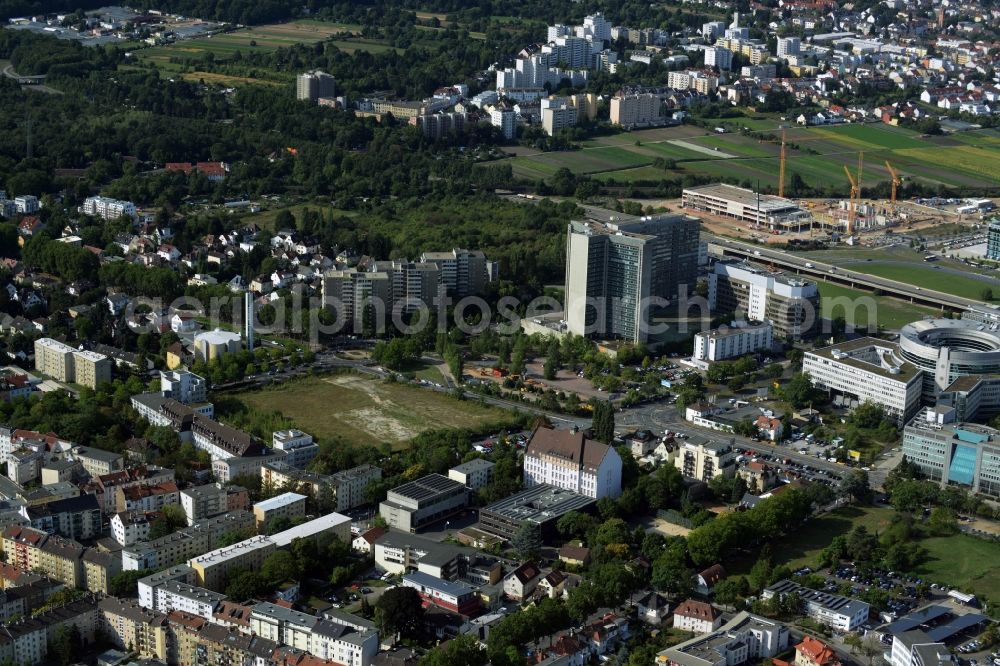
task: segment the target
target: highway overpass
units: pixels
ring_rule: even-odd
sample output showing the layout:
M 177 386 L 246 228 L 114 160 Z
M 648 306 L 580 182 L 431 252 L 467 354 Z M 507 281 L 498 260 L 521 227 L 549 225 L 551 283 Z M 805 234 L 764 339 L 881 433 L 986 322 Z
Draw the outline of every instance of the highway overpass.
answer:
M 710 251 L 722 256 L 746 259 L 767 265 L 771 264 L 786 271 L 853 288 L 869 291 L 879 290 L 885 294 L 917 304 L 935 308 L 962 311 L 972 306 L 983 305 L 982 301 L 973 300 L 855 271 L 805 258 L 791 253 L 703 233 L 701 238 L 710 244 Z

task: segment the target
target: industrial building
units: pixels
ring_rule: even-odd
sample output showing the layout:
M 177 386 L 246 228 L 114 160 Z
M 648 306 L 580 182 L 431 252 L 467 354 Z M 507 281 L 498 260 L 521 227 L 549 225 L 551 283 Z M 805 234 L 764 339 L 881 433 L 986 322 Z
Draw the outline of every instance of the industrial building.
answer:
M 469 499 L 469 491 L 464 484 L 439 474 L 431 474 L 388 491 L 386 500 L 380 503 L 379 512 L 390 527 L 409 532 L 415 532 L 422 527 L 443 519 L 467 507 Z
M 543 537 L 554 536 L 556 523 L 560 517 L 572 511 L 586 512 L 596 505 L 596 499 L 572 491 L 543 484 L 534 486 L 482 508 L 479 513 L 480 522 L 479 526 L 482 530 L 507 540 L 512 539 L 524 522 L 530 522 L 540 525 Z
M 771 195 L 756 193 L 751 190 L 727 184 L 718 183 L 683 189 L 682 194 L 682 205 L 685 209 L 734 219 L 740 222 L 773 230 L 796 231 L 809 227 L 813 217 L 792 200 Z

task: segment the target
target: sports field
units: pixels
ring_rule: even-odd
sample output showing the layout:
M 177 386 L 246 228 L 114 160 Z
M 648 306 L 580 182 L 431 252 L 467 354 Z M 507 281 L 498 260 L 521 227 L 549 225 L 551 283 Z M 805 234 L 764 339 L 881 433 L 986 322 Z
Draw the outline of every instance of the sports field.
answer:
M 859 153 L 864 152 L 862 183 L 866 187 L 891 180 L 886 161 L 904 178 L 949 187 L 989 188 L 1000 185 L 1000 134 L 990 129 L 951 136 L 926 137 L 910 130 L 878 123 L 815 127 L 790 127 L 786 129 L 787 152 L 786 179 L 797 173 L 808 185 L 837 195 L 848 188 L 844 167 L 857 172 Z M 545 178 L 563 166 L 578 174 L 593 174 L 602 182 L 632 183 L 677 180 L 688 174 L 733 178 L 771 188 L 777 187 L 781 132 L 772 120 L 760 119 L 727 125 L 737 130 L 742 126 L 768 135 L 762 139 L 735 131 L 721 134 L 690 125 L 637 131 L 584 141 L 580 150 L 517 156 L 510 160 L 515 175 L 533 179 Z M 652 168 L 657 157 L 674 160 L 673 169 Z
M 395 448 L 401 448 L 412 438 L 426 430 L 450 427 L 475 427 L 490 424 L 505 424 L 511 420 L 509 412 L 470 401 L 460 401 L 441 393 L 354 374 L 338 374 L 290 381 L 275 387 L 233 396 L 248 407 L 265 412 L 278 412 L 292 420 L 295 426 L 319 438 L 339 438 L 357 444 L 388 442 Z

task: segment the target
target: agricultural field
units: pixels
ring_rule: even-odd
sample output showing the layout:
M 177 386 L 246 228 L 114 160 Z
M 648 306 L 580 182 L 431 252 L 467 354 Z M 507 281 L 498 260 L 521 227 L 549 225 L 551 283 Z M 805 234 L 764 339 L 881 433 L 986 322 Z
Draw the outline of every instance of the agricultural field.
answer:
M 786 130 L 787 149 L 786 179 L 797 173 L 809 186 L 833 192 L 848 189 L 844 166 L 857 173 L 860 152 L 864 153 L 862 181 L 865 188 L 890 181 L 888 161 L 903 179 L 919 180 L 930 185 L 984 189 L 1000 185 L 1000 133 L 990 130 L 947 136 L 926 137 L 906 129 L 877 123 L 818 127 L 791 127 Z M 733 132 L 721 134 L 689 125 L 631 132 L 584 141 L 582 150 L 519 156 L 510 160 L 515 175 L 534 179 L 547 177 L 562 165 L 579 174 L 595 174 L 600 181 L 675 180 L 687 174 L 715 177 L 733 177 L 776 190 L 779 154 L 778 122 L 769 118 L 741 119 L 720 121 L 733 128 L 745 127 L 773 134 L 773 139 L 763 140 Z M 658 156 L 675 160 L 675 169 L 651 171 L 646 170 Z M 627 160 L 622 154 L 584 153 L 612 144 L 631 156 Z
M 270 72 L 258 78 L 237 77 L 196 71 L 181 71 L 185 66 L 171 61 L 175 57 L 196 59 L 210 53 L 215 60 L 229 60 L 237 51 L 272 51 L 297 44 L 311 44 L 328 40 L 346 52 L 366 51 L 374 53 L 386 51 L 392 48 L 382 41 L 357 38 L 361 26 L 309 20 L 298 20 L 286 23 L 256 26 L 194 39 L 179 41 L 172 44 L 134 50 L 134 56 L 141 63 L 154 65 L 168 72 L 182 73 L 185 78 L 193 80 L 203 79 L 207 82 L 235 83 L 283 83 L 291 80 L 293 75 Z
M 441 393 L 354 374 L 337 374 L 290 381 L 277 386 L 235 395 L 236 399 L 248 407 L 265 412 L 278 412 L 292 420 L 295 426 L 320 438 L 338 438 L 355 443 L 371 443 L 386 442 L 398 449 L 421 432 L 435 428 L 463 426 L 470 427 L 504 423 L 512 419 L 508 412 L 469 401 L 460 401 Z

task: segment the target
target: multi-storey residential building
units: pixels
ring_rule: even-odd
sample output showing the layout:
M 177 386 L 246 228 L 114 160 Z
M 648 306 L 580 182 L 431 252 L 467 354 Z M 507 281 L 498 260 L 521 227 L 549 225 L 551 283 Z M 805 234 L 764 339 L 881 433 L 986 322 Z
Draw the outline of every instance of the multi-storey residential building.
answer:
M 883 407 L 890 418 L 901 426 L 918 410 L 921 402 L 922 380 L 920 371 L 914 365 L 899 358 L 897 344 L 874 338 L 860 338 L 854 340 L 806 352 L 803 359 L 803 372 L 808 374 L 814 386 L 827 391 L 834 399 L 835 403 L 857 406 L 865 402 L 872 402 Z
M 493 109 L 490 113 L 490 121 L 492 125 L 500 130 L 502 136 L 507 140 L 512 140 L 516 137 L 517 125 L 517 113 L 512 109 L 504 107 Z
M 71 451 L 71 455 L 75 460 L 79 461 L 88 474 L 92 477 L 98 477 L 120 471 L 124 468 L 124 458 L 121 454 L 93 447 L 85 447 L 77 446 Z
M 466 131 L 468 115 L 464 112 L 441 112 L 414 116 L 409 118 L 409 124 L 420 129 L 424 136 L 435 141 L 439 140 L 453 133 L 460 134 Z
M 62 582 L 69 586 L 79 589 L 85 589 L 85 582 L 82 558 L 85 550 L 82 545 L 74 541 L 53 535 L 51 535 L 39 546 L 37 569 L 54 579 Z
M 741 318 L 758 322 L 766 321 L 772 323 L 774 336 L 780 339 L 789 339 L 797 340 L 813 336 L 818 331 L 820 318 L 820 297 L 816 283 L 804 280 L 799 277 L 765 269 L 748 263 L 730 263 L 718 262 L 709 278 L 709 305 L 713 312 L 735 313 Z
M 11 526 L 4 530 L 2 538 L 3 551 L 6 556 L 6 562 L 24 570 L 34 571 L 40 567 L 40 548 L 50 536 L 46 533 L 29 527 Z
M 102 514 L 96 497 L 92 495 L 82 495 L 57 500 L 29 508 L 29 517 L 34 528 L 71 539 L 88 540 L 100 536 L 102 529 Z
M 100 551 L 95 548 L 87 548 L 84 553 L 82 559 L 84 574 L 85 586 L 88 591 L 103 594 L 109 594 L 111 580 L 122 571 L 122 563 L 120 555 Z
M 743 611 L 734 616 L 728 623 L 709 633 L 686 641 L 658 653 L 655 663 L 682 666 L 724 666 L 758 662 L 773 657 L 788 648 L 789 634 L 787 627 L 776 621 L 753 615 Z
M 674 611 L 673 626 L 679 630 L 692 632 L 696 634 L 707 634 L 716 630 L 722 625 L 722 614 L 709 603 L 692 599 L 688 599 L 676 607 Z
M 631 93 L 624 91 L 620 91 L 610 100 L 610 120 L 612 124 L 621 126 L 628 129 L 653 125 L 660 123 L 663 117 L 661 113 L 662 101 L 659 95 L 652 93 Z
M 177 580 L 170 580 L 156 587 L 153 610 L 166 614 L 177 610 L 202 617 L 212 621 L 215 609 L 227 597 L 223 594 L 199 587 Z
M 128 511 L 153 512 L 162 510 L 164 506 L 180 504 L 179 491 L 175 482 L 169 481 L 150 486 L 146 485 L 140 486 L 120 487 L 116 489 L 116 509 L 119 513 Z
M 367 503 L 365 492 L 366 487 L 373 482 L 381 480 L 382 476 L 382 469 L 369 463 L 332 474 L 334 496 L 336 503 L 336 511 L 344 512 Z
M 578 430 L 557 430 L 540 426 L 533 432 L 524 454 L 523 482 L 527 489 L 540 484 L 545 484 L 572 491 L 591 498 L 600 499 L 605 497 L 616 498 L 621 494 L 622 460 L 612 447 L 590 439 Z
M 926 408 L 915 416 L 906 426 L 903 433 L 903 454 L 907 460 L 918 467 L 923 476 L 944 486 L 955 485 L 968 488 L 971 492 L 996 498 L 1000 496 L 1000 430 L 977 424 L 955 421 L 953 409 Z
M 389 526 L 405 531 L 414 532 L 427 525 L 443 519 L 467 507 L 470 493 L 464 485 L 439 474 L 431 474 L 390 490 L 385 501 L 380 504 L 379 513 Z
M 196 374 L 184 369 L 173 370 L 160 372 L 160 389 L 164 395 L 187 405 L 200 404 L 206 402 L 207 396 L 207 383 L 205 379 Z
M 297 429 L 290 429 L 272 432 L 272 448 L 286 453 L 282 461 L 293 467 L 303 468 L 318 455 L 319 449 L 312 436 Z
M 190 559 L 188 563 L 195 571 L 197 585 L 213 590 L 223 589 L 230 572 L 238 569 L 249 570 L 259 570 L 267 556 L 276 550 L 277 546 L 274 540 L 266 536 L 258 536 L 237 543 L 204 553 Z
M 294 520 L 305 516 L 305 505 L 307 497 L 298 493 L 286 492 L 266 500 L 258 502 L 253 505 L 253 513 L 258 531 L 262 531 L 273 521 L 280 519 Z
M 565 296 L 565 315 L 569 332 L 579 335 L 620 338 L 643 343 L 649 336 L 652 313 L 680 295 L 694 292 L 699 248 L 697 219 L 686 216 L 662 215 L 602 223 L 591 221 L 571 221 L 567 229 Z
M 173 566 L 182 563 L 199 554 L 215 548 L 222 535 L 235 532 L 252 532 L 254 528 L 253 514 L 247 511 L 235 511 L 208 519 L 174 533 L 149 542 L 140 542 L 122 550 L 122 564 L 124 570 L 133 570 L 156 569 Z
M 367 329 L 375 330 L 377 326 L 384 326 L 392 307 L 392 278 L 386 271 L 362 271 L 355 268 L 340 270 L 331 270 L 324 274 L 322 286 L 324 307 L 333 309 L 336 321 L 344 330 L 357 333 Z
M 50 664 L 56 661 L 53 656 L 48 655 L 48 646 L 65 630 L 75 626 L 84 642 L 89 644 L 93 641 L 98 623 L 98 609 L 92 600 L 83 599 L 59 606 L 14 623 L 7 624 L 4 628 L 4 639 L 0 644 L 0 660 L 27 666 Z
M 321 98 L 331 98 L 336 96 L 336 82 L 334 77 L 319 70 L 315 70 L 298 75 L 296 81 L 296 97 L 298 100 L 311 101 L 316 101 Z
M 807 615 L 816 621 L 829 626 L 837 631 L 844 632 L 853 631 L 868 621 L 870 610 L 870 604 L 839 595 L 823 592 L 807 588 L 789 580 L 783 580 L 766 588 L 762 593 L 762 599 L 769 599 L 776 596 L 782 597 L 791 594 L 796 594 L 802 603 Z
M 564 103 L 560 103 L 541 107 L 541 112 L 542 126 L 545 132 L 551 136 L 564 129 L 577 125 L 579 115 L 577 107 Z
M 137 580 L 139 605 L 157 611 L 157 591 L 163 586 L 169 583 L 176 582 L 192 585 L 196 578 L 194 569 L 184 564 L 180 564 L 162 570 Z
M 111 381 L 112 362 L 104 355 L 89 351 L 79 350 L 50 338 L 38 338 L 34 344 L 36 369 L 58 381 L 78 384 L 94 389 L 101 383 Z
M 798 56 L 800 53 L 801 45 L 800 38 L 796 37 L 779 37 L 777 40 L 777 56 L 780 58 L 787 58 L 791 56 Z
M 447 294 L 455 298 L 462 298 L 466 296 L 482 293 L 490 282 L 496 279 L 496 268 L 494 263 L 489 261 L 483 252 L 474 250 L 456 248 L 447 252 L 426 252 L 421 255 L 420 262 L 437 266 L 439 283 L 445 287 Z
M 987 248 L 986 255 L 988 259 L 1000 261 L 1000 220 L 994 220 L 989 223 L 987 231 Z
M 759 322 L 761 323 L 737 325 L 732 327 L 725 327 L 697 333 L 694 339 L 694 349 L 693 358 L 700 361 L 713 362 L 727 359 L 736 358 L 761 351 L 770 351 L 773 344 L 773 325 L 769 322 Z
M 706 48 L 704 52 L 705 58 L 705 65 L 708 67 L 715 67 L 721 70 L 730 70 L 732 67 L 733 53 L 730 49 L 720 46 Z
M 167 628 L 166 615 L 143 607 L 136 603 L 108 596 L 102 599 L 97 603 L 100 619 L 100 625 L 106 635 L 118 648 L 127 648 L 142 657 L 163 660 L 167 660 Z
M 684 441 L 674 460 L 675 466 L 687 477 L 706 482 L 717 476 L 732 476 L 735 472 L 735 455 L 731 443 L 708 440 L 696 441 L 688 439 Z
M 94 196 L 86 198 L 81 208 L 81 212 L 88 215 L 95 215 L 107 220 L 114 220 L 126 216 L 132 218 L 137 218 L 137 211 L 134 203 L 130 201 L 126 201 L 100 196 Z
M 32 195 L 23 195 L 15 197 L 14 201 L 16 208 L 16 212 L 20 214 L 31 214 L 39 211 L 41 206 L 38 198 Z
M 188 488 L 180 492 L 180 504 L 184 511 L 187 518 L 187 525 L 193 525 L 199 521 L 228 511 L 228 493 L 225 487 L 220 484 L 207 484 Z
M 492 480 L 494 463 L 481 458 L 477 458 L 449 469 L 448 477 L 463 484 L 471 490 L 475 491 L 489 484 Z

